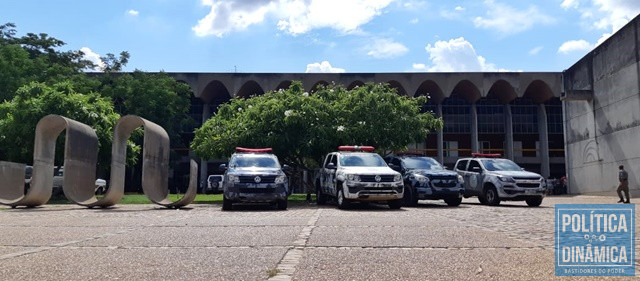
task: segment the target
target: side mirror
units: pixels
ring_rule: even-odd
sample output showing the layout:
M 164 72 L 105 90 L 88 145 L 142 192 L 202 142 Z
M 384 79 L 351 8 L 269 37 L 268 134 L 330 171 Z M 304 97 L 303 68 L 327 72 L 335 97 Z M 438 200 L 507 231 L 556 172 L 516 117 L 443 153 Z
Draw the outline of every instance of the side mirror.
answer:
M 337 169 L 336 165 L 334 163 L 330 163 L 328 164 L 327 164 L 326 168 L 329 169 Z
M 388 164 L 388 166 L 392 169 L 396 171 L 401 172 L 401 167 L 395 164 L 390 164 L 392 163 Z
M 291 167 L 288 165 L 284 164 L 282 167 L 282 170 L 287 172 L 290 171 L 291 171 Z
M 521 168 L 522 171 L 526 171 L 525 168 Z
M 225 171 L 227 170 L 227 168 L 226 164 L 220 164 L 219 169 Z

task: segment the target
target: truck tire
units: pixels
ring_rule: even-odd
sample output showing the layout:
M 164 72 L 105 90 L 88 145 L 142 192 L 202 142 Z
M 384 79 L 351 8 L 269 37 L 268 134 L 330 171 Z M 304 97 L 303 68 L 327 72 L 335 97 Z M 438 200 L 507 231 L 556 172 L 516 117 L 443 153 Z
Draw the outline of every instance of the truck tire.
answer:
M 543 200 L 543 197 L 539 196 L 541 197 L 535 197 L 529 198 L 525 200 L 528 206 L 532 207 L 536 207 L 540 206 Z
M 276 203 L 276 208 L 279 210 L 286 210 L 288 205 L 288 200 L 286 199 L 282 200 L 278 200 Z
M 227 211 L 232 210 L 232 206 L 233 202 L 232 201 L 228 199 L 223 195 L 222 209 L 223 211 Z
M 496 188 L 492 185 L 488 185 L 484 190 L 484 192 L 483 196 L 487 203 L 487 205 L 494 206 L 496 206 L 500 204 L 500 199 L 497 192 Z
M 403 201 L 402 199 L 398 199 L 394 200 L 389 200 L 388 203 L 390 209 L 400 209 L 402 207 Z
M 317 183 L 316 186 L 316 201 L 317 205 L 325 205 L 327 200 L 326 196 L 323 194 L 322 193 L 319 183 Z
M 404 193 L 402 201 L 403 201 L 403 205 L 409 207 L 417 206 L 418 202 L 418 197 L 415 190 L 413 188 L 410 184 L 405 184 L 404 189 Z
M 462 201 L 462 198 L 458 197 L 453 197 L 455 198 L 448 198 L 444 200 L 447 205 L 450 206 L 455 207 L 460 205 Z
M 350 201 L 344 197 L 343 189 L 341 187 L 338 191 L 337 198 L 337 204 L 339 209 L 347 209 L 349 206 L 350 205 Z

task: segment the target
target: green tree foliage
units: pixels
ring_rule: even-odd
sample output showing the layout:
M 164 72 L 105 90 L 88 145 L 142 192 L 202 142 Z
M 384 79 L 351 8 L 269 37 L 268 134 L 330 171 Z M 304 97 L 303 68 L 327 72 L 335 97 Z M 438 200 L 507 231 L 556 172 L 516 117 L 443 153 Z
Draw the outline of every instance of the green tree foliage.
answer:
M 175 79 L 162 72 L 153 74 L 140 71 L 134 71 L 133 73 L 110 76 L 106 75 L 101 78 L 103 82 L 101 92 L 105 96 L 110 97 L 114 102 L 115 110 L 122 115 L 132 114 L 137 115 L 156 123 L 165 129 L 168 133 L 171 139 L 172 146 L 178 145 L 180 141 L 179 134 L 181 126 L 186 122 L 189 122 L 190 118 L 187 114 L 189 110 L 191 90 L 187 84 L 177 82 Z
M 0 104 L 0 147 L 6 148 L 2 157 L 10 161 L 26 163 L 31 163 L 33 159 L 34 133 L 37 122 L 43 117 L 49 114 L 58 114 L 86 124 L 95 129 L 99 139 L 100 148 L 99 153 L 99 165 L 104 168 L 110 164 L 111 158 L 111 148 L 113 128 L 120 116 L 114 111 L 110 100 L 92 92 L 86 93 L 80 93 L 75 91 L 72 84 L 68 82 L 58 83 L 48 87 L 45 83 L 32 82 L 20 88 L 13 99 Z M 62 136 L 58 142 L 58 148 L 56 152 L 56 164 L 62 164 L 63 154 Z M 128 155 L 128 163 L 134 163 L 140 148 L 131 146 Z
M 226 158 L 231 154 L 236 146 L 257 147 L 272 147 L 282 161 L 297 168 L 307 169 L 317 165 L 323 155 L 336 149 L 340 145 L 374 145 L 379 151 L 404 149 L 410 143 L 424 140 L 430 130 L 434 130 L 442 126 L 442 121 L 433 117 L 432 113 L 421 113 L 420 109 L 427 101 L 426 97 L 410 98 L 398 95 L 395 90 L 384 84 L 369 84 L 347 91 L 343 86 L 333 85 L 321 88 L 311 95 L 304 92 L 301 82 L 294 82 L 289 89 L 246 99 L 233 99 L 227 104 L 221 105 L 217 113 L 197 130 L 191 147 L 198 156 L 205 158 Z

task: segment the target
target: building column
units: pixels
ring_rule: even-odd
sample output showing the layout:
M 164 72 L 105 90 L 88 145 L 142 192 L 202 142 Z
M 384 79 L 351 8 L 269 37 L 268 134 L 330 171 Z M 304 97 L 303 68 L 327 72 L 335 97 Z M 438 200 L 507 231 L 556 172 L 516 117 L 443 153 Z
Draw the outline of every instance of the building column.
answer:
M 478 138 L 478 121 L 477 110 L 477 106 L 475 102 L 474 101 L 471 105 L 471 149 L 472 153 L 478 153 L 479 151 Z
M 505 144 L 504 151 L 506 159 L 514 160 L 514 149 L 513 126 L 513 122 L 511 108 L 510 104 L 505 104 L 504 108 L 505 124 Z
M 200 162 L 200 183 L 199 183 L 201 190 L 203 190 L 207 183 L 208 172 L 208 168 L 207 167 L 208 161 L 205 159 L 201 159 Z M 202 124 L 203 124 L 209 119 L 210 115 L 210 105 L 205 103 L 203 104 L 202 117 Z
M 550 165 L 549 152 L 548 137 L 547 118 L 546 109 L 544 104 L 538 104 L 537 107 L 538 118 L 539 136 L 539 145 L 541 160 L 541 172 L 542 176 L 546 179 L 550 176 Z
M 444 164 L 444 152 L 443 145 L 444 141 L 443 134 L 443 128 L 439 128 L 437 132 L 437 159 L 443 166 Z M 442 114 L 442 104 L 437 104 L 437 116 L 441 118 L 443 117 Z

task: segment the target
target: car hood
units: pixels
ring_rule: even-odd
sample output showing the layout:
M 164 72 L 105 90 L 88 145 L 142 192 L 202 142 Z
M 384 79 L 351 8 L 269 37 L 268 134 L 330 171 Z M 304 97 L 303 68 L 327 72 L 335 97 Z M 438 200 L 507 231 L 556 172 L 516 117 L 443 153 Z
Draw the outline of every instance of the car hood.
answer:
M 541 178 L 542 176 L 536 173 L 525 171 L 493 171 L 489 173 L 491 173 L 504 176 L 515 177 L 526 177 L 535 178 L 533 177 Z
M 342 172 L 350 174 L 372 175 L 383 174 L 391 174 L 395 175 L 399 173 L 388 167 L 342 167 Z
M 427 176 L 455 176 L 459 175 L 456 172 L 448 170 L 439 170 L 419 169 L 412 169 L 414 170 L 409 170 L 405 173 L 410 174 L 417 174 Z
M 261 175 L 281 175 L 285 174 L 279 169 L 275 168 L 235 168 L 229 170 L 230 175 L 231 174 L 242 175 L 254 175 L 252 174 Z

